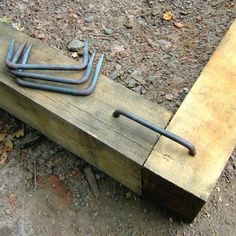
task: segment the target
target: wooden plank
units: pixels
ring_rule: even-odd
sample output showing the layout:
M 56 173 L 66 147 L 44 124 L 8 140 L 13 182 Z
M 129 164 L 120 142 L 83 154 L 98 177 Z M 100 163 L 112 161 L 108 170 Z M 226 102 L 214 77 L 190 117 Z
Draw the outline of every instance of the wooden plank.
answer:
M 236 52 L 236 21 L 235 21 L 212 57 L 177 112 L 174 116 L 167 128 L 168 129 L 192 142 L 195 146 L 198 154 L 194 157 L 189 156 L 187 150 L 181 146 L 174 143 L 164 137 L 161 137 L 144 165 L 144 183 L 143 190 L 145 195 L 160 199 L 166 205 L 189 220 L 193 220 L 208 198 L 236 144 Z
M 96 91 L 91 96 L 85 97 L 72 96 L 43 91 L 38 91 L 20 87 L 15 83 L 14 79 L 10 77 L 4 64 L 4 58 L 6 53 L 8 41 L 12 38 L 16 38 L 18 43 L 28 40 L 34 44 L 30 62 L 52 63 L 63 64 L 72 64 L 79 63 L 62 55 L 59 51 L 50 48 L 38 40 L 33 39 L 19 32 L 15 31 L 5 24 L 1 23 L 0 28 L 0 106 L 34 128 L 71 151 L 114 178 L 137 193 L 141 194 L 141 170 L 142 166 L 152 149 L 158 138 L 157 134 L 127 119 L 121 119 L 117 120 L 112 117 L 112 113 L 115 109 L 120 107 L 125 108 L 165 127 L 170 117 L 170 113 L 156 104 L 149 102 L 142 97 L 103 76 L 100 77 Z M 58 72 L 62 75 L 77 78 L 84 72 Z

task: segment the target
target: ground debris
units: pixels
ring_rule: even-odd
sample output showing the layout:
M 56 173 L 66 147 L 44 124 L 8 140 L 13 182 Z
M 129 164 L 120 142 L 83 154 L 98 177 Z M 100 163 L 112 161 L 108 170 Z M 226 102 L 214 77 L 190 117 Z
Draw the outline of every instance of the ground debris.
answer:
M 93 193 L 96 198 L 100 198 L 100 193 L 95 177 L 91 167 L 89 166 L 85 168 L 84 171 L 85 174 L 88 182 L 90 186 L 92 191 L 93 191 Z
M 168 21 L 169 21 L 173 19 L 173 13 L 171 11 L 167 11 L 163 14 L 162 19 Z

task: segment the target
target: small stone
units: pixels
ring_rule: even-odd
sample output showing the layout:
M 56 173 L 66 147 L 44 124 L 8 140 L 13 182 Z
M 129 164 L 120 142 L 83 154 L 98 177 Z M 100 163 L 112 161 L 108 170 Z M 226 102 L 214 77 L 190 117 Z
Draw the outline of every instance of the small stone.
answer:
M 165 92 L 161 91 L 159 92 L 160 96 L 165 96 Z
M 158 77 L 156 76 L 150 76 L 147 78 L 147 82 L 154 85 L 155 86 L 159 85 L 158 84 Z
M 82 47 L 83 49 L 84 44 L 85 43 L 77 39 L 73 39 L 75 40 L 72 40 L 68 46 L 68 50 L 74 52 L 78 52 Z
M 75 52 L 71 54 L 72 59 L 73 58 L 75 58 L 79 57 L 79 56 L 78 52 Z
M 111 35 L 113 32 L 114 31 L 110 28 L 104 28 L 104 33 L 108 35 Z
M 162 50 L 167 50 L 171 48 L 172 47 L 172 43 L 163 39 L 159 40 L 158 41 L 158 42 Z
M 195 18 L 199 21 L 203 20 L 202 19 L 202 17 L 200 16 L 198 16 Z
M 122 66 L 119 64 L 118 63 L 115 67 L 115 69 L 119 71 L 120 69 L 121 71 Z
M 144 208 L 143 211 L 145 213 L 147 213 L 148 212 L 146 208 Z
M 147 92 L 148 91 L 144 88 L 143 87 L 140 91 L 141 95 L 145 95 Z
M 174 97 L 172 94 L 166 94 L 165 97 L 168 101 L 172 101 Z
M 188 91 L 190 90 L 186 87 L 182 89 L 184 90 L 183 91 L 186 93 L 190 92 Z
M 101 178 L 102 177 L 98 174 L 95 174 L 95 176 L 96 180 L 100 180 Z
M 33 11 L 38 12 L 40 11 L 40 7 L 36 5 L 33 5 L 32 8 Z
M 137 84 L 137 82 L 135 80 L 132 79 L 128 80 L 128 82 L 127 87 L 130 88 L 134 88 Z
M 110 76 L 110 79 L 115 80 L 118 76 L 119 78 L 120 72 L 116 70 L 113 72 L 112 73 Z
M 8 208 L 6 209 L 5 210 L 5 214 L 10 215 L 12 212 L 13 211 L 9 208 Z
M 138 69 L 134 70 L 131 74 L 131 77 L 135 80 L 141 82 L 139 83 L 144 83 L 142 72 L 140 69 Z
M 98 214 L 100 213 L 96 212 L 94 214 L 95 217 L 99 215 Z
M 89 16 L 83 19 L 86 21 L 84 22 L 91 23 L 95 20 L 95 17 L 91 15 Z
M 46 37 L 44 33 L 39 33 L 41 34 L 38 34 L 37 38 L 40 39 L 45 39 L 45 37 Z

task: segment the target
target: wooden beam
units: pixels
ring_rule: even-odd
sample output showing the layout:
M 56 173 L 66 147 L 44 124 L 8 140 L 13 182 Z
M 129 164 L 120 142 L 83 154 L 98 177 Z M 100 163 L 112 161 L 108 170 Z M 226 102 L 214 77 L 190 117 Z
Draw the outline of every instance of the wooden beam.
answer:
M 158 198 L 167 206 L 191 221 L 194 219 L 201 208 L 207 200 L 236 144 L 236 21 L 235 21 L 205 68 L 168 126 L 167 129 L 191 141 L 195 146 L 198 154 L 194 157 L 189 156 L 185 148 L 174 143 L 164 137 L 161 137 L 144 165 L 143 175 L 144 181 L 143 191 L 144 195 L 157 199 Z
M 125 108 L 142 116 L 164 127 L 166 126 L 170 118 L 171 114 L 160 106 L 146 100 L 142 97 L 103 76 L 100 77 L 96 90 L 91 96 L 85 97 L 72 96 L 43 91 L 39 91 L 23 88 L 17 85 L 12 77 L 10 77 L 4 64 L 4 59 L 6 52 L 8 43 L 11 38 L 15 38 L 19 44 L 26 40 L 33 43 L 32 54 L 29 61 L 32 62 L 66 64 L 73 64 L 78 63 L 63 55 L 59 51 L 50 48 L 38 40 L 33 39 L 23 34 L 12 29 L 5 24 L 0 23 L 0 107 L 6 110 L 33 127 L 56 142 L 60 144 L 117 180 L 137 193 L 141 194 L 141 172 L 142 166 L 152 149 L 158 138 L 157 134 L 131 121 L 122 118 L 118 120 L 112 117 L 113 111 L 119 107 Z M 76 78 L 82 76 L 83 72 L 59 72 L 61 76 L 65 75 L 69 77 Z

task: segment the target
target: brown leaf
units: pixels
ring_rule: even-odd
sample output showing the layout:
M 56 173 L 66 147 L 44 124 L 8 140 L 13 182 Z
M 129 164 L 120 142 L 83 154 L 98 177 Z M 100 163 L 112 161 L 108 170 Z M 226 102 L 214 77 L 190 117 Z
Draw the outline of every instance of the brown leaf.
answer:
M 177 28 L 181 28 L 184 27 L 183 23 L 179 22 L 174 22 L 174 24 Z
M 24 129 L 23 128 L 19 130 L 14 133 L 13 136 L 14 138 L 18 138 L 22 136 L 24 136 Z
M 5 144 L 3 148 L 3 152 L 8 152 L 12 150 L 13 149 L 13 145 L 12 140 L 13 139 L 11 135 L 9 135 L 6 139 L 6 140 Z
M 8 201 L 12 208 L 14 208 L 16 204 L 16 197 L 13 193 L 9 193 L 8 197 Z
M 173 13 L 171 11 L 167 11 L 163 14 L 162 19 L 168 21 L 169 21 L 173 19 Z
M 8 156 L 6 152 L 3 152 L 0 157 L 0 166 L 4 165 L 5 161 L 7 160 Z

